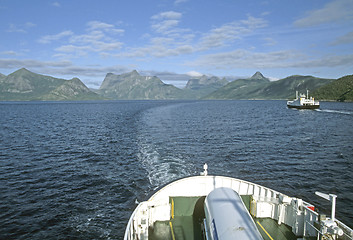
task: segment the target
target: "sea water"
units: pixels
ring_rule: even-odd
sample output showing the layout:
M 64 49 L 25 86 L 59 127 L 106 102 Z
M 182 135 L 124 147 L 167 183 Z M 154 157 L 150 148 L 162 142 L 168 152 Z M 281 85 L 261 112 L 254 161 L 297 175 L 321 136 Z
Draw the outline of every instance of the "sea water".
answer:
M 322 102 L 320 110 L 301 110 L 287 109 L 285 101 L 99 101 L 92 102 L 0 102 L 0 239 L 122 239 L 129 218 L 137 202 L 145 200 L 158 188 L 173 180 L 192 175 L 199 175 L 205 162 L 209 167 L 209 174 L 230 176 L 257 183 L 292 196 L 299 197 L 314 204 L 319 211 L 330 215 L 330 203 L 316 196 L 315 191 L 338 195 L 336 217 L 353 228 L 353 103 Z

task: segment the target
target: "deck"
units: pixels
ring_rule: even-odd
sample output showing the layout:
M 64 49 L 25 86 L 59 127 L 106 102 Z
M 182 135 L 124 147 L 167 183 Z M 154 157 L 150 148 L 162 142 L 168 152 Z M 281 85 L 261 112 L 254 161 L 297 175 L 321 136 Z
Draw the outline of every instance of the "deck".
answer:
M 201 224 L 204 217 L 203 205 L 205 197 L 173 197 L 169 199 L 172 206 L 171 220 L 167 221 L 161 221 L 154 223 L 154 227 L 149 229 L 149 240 L 202 240 Z M 296 240 L 297 238 L 292 232 L 290 227 L 289 227 L 284 224 L 278 225 L 275 220 L 267 218 L 258 219 L 254 218 L 255 223 L 261 234 L 264 240 Z M 241 196 L 248 210 L 250 205 L 250 196 Z

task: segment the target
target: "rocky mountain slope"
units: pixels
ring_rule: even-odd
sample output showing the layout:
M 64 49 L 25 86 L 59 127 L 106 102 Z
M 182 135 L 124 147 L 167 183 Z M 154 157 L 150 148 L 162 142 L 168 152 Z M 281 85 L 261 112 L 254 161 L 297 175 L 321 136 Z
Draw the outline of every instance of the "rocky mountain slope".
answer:
M 319 78 L 311 76 L 294 75 L 275 81 L 271 81 L 259 72 L 256 72 L 252 77 L 244 79 L 237 79 L 231 82 L 223 78 L 204 76 L 191 78 L 183 90 L 172 85 L 163 83 L 158 77 L 152 76 L 142 76 L 135 70 L 131 72 L 118 75 L 111 73 L 107 74 L 99 89 L 94 92 L 86 87 L 84 83 L 76 77 L 70 80 L 61 79 L 34 73 L 24 68 L 7 75 L 0 74 L 0 101 L 14 101 L 47 100 L 53 101 L 72 100 L 126 99 L 133 100 L 198 99 L 294 99 L 296 90 L 304 94 L 308 89 L 312 96 L 320 100 L 349 101 L 353 101 L 353 75 L 346 76 L 336 80 L 332 79 Z
M 215 76 L 209 77 L 205 75 L 202 76 L 197 78 L 193 78 L 188 81 L 184 89 L 185 94 L 187 98 L 194 99 L 198 99 L 211 93 L 215 91 L 229 83 L 225 78 L 220 78 Z
M 163 83 L 160 79 L 156 77 L 146 76 L 142 76 L 135 70 L 131 72 L 119 75 L 116 75 L 112 73 L 108 73 L 105 78 L 101 86 L 98 91 L 98 93 L 105 97 L 113 99 L 143 99 L 147 100 L 170 99 L 180 99 L 184 98 L 183 91 L 175 86 Z
M 45 100 L 94 100 L 101 99 L 103 98 L 91 91 L 78 79 L 66 80 L 38 74 L 32 72 L 24 68 L 22 68 L 2 78 L 0 82 L 0 100 L 11 101 Z
M 256 90 L 261 88 L 262 87 L 266 86 L 266 84 L 271 83 L 269 79 L 264 77 L 260 72 L 257 72 L 251 77 L 247 79 L 238 79 L 231 82 L 205 97 L 205 99 L 250 99 L 249 93 L 251 93 Z
M 266 78 L 260 73 L 256 73 L 251 78 L 247 79 L 239 79 L 234 81 L 205 97 L 207 99 L 291 99 L 295 97 L 295 91 L 306 92 L 306 90 L 313 91 L 335 80 L 333 79 L 328 79 L 318 78 L 311 76 L 301 76 L 297 75 L 288 77 L 277 81 L 270 81 Z
M 5 75 L 0 73 L 0 81 L 7 76 Z

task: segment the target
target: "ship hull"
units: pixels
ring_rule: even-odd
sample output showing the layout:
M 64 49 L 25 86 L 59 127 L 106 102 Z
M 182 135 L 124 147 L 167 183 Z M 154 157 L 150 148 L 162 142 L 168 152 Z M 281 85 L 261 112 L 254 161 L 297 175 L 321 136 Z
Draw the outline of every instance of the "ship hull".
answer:
M 246 236 L 253 236 L 246 239 L 259 239 L 258 233 L 260 233 L 263 239 L 291 240 L 304 239 L 319 239 L 323 233 L 331 239 L 344 240 L 353 240 L 353 230 L 333 217 L 321 219 L 314 206 L 298 198 L 294 198 L 260 185 L 235 178 L 220 176 L 209 176 L 205 168 L 203 175 L 183 178 L 170 183 L 158 190 L 146 201 L 140 202 L 132 214 L 126 228 L 124 240 L 137 240 L 141 239 L 158 240 L 190 239 L 197 240 L 207 237 L 211 240 L 220 239 L 244 239 L 244 236 L 226 238 L 235 232 L 228 232 L 229 229 L 240 231 L 237 235 L 241 235 L 247 230 Z M 326 200 L 333 195 L 322 194 Z M 222 234 L 221 238 L 217 234 Z
M 319 109 L 320 107 L 320 105 L 287 105 L 288 108 L 303 109 Z

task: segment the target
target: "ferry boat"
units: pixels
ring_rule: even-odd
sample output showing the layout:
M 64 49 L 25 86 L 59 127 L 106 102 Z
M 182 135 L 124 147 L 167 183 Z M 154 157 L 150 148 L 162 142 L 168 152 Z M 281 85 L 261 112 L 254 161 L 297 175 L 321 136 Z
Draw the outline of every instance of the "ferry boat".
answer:
M 130 218 L 125 231 L 124 240 L 197 240 L 201 239 L 212 240 L 226 240 L 235 239 L 248 240 L 252 239 L 257 240 L 271 240 L 294 239 L 298 240 L 335 239 L 344 240 L 353 239 L 353 230 L 343 223 L 335 218 L 335 211 L 336 195 L 316 192 L 317 195 L 332 202 L 331 217 L 317 213 L 313 205 L 298 198 L 292 197 L 260 185 L 231 177 L 208 175 L 206 163 L 200 176 L 187 177 L 173 182 L 160 189 L 146 201 L 139 203 Z
M 287 101 L 287 104 L 288 108 L 305 109 L 317 109 L 321 106 L 320 105 L 319 101 L 314 101 L 316 100 L 312 97 L 309 98 L 309 92 L 307 89 L 307 95 L 301 94 L 298 97 L 298 91 L 296 91 L 296 99 L 291 101 Z

